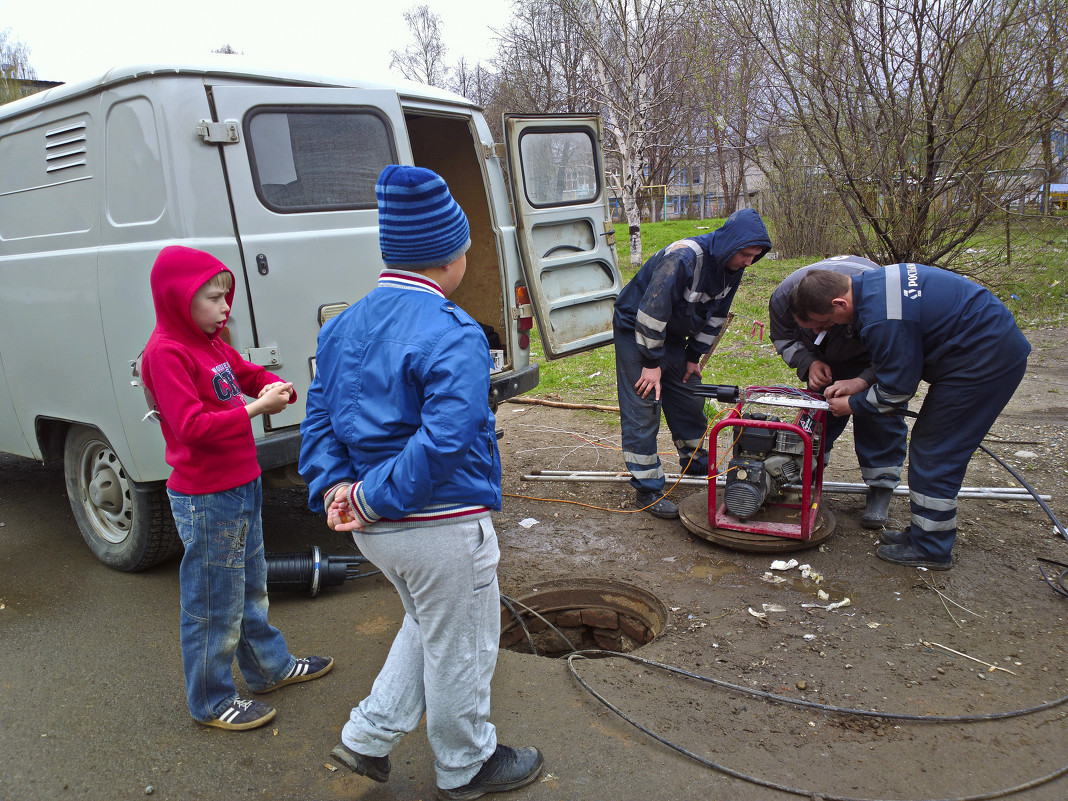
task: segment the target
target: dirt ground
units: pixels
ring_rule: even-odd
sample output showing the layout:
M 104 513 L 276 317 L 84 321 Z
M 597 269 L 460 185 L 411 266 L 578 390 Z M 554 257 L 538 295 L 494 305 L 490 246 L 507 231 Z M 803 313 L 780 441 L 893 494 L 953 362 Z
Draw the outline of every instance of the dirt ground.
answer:
M 622 470 L 616 416 L 509 403 L 498 410 L 506 503 L 494 518 L 501 546 L 500 582 L 503 593 L 520 599 L 552 582 L 625 584 L 650 594 L 665 614 L 661 634 L 634 653 L 642 664 L 619 657 L 572 663 L 580 680 L 661 739 L 643 732 L 609 710 L 582 686 L 565 661 L 501 651 L 493 683 L 493 720 L 503 743 L 539 745 L 546 757 L 541 780 L 503 797 L 518 801 L 778 801 L 790 798 L 947 799 L 1012 798 L 1045 801 L 1068 799 L 1068 703 L 1034 709 L 1068 697 L 1065 624 L 1068 603 L 1041 579 L 1038 556 L 1068 563 L 1068 545 L 1035 502 L 962 500 L 954 569 L 933 573 L 886 564 L 873 555 L 879 533 L 861 529 L 862 495 L 824 495 L 837 525 L 820 547 L 787 554 L 739 553 L 694 536 L 683 524 L 635 512 L 627 484 L 534 482 L 522 477 L 543 469 Z M 395 591 L 380 575 L 345 583 L 310 600 L 305 593 L 271 592 L 271 617 L 297 653 L 332 653 L 338 664 L 330 676 L 269 696 L 280 712 L 271 727 L 235 734 L 195 725 L 185 709 L 180 657 L 177 559 L 138 574 L 119 573 L 97 562 L 82 542 L 64 495 L 62 466 L 0 456 L 0 800 L 25 801 L 60 798 L 230 801 L 238 797 L 266 801 L 428 801 L 436 796 L 431 754 L 423 726 L 395 747 L 390 782 L 379 785 L 326 764 L 351 706 L 368 692 L 403 615 Z M 1068 522 L 1068 329 L 1029 331 L 1035 348 L 1024 383 L 986 443 L 1046 495 L 1059 520 Z M 266 491 L 263 519 L 267 552 L 353 553 L 307 507 L 304 490 Z M 966 479 L 969 486 L 1009 486 L 1014 480 L 988 456 L 977 456 Z M 846 431 L 828 470 L 828 480 L 860 482 Z M 825 578 L 817 585 L 793 569 L 777 584 L 763 580 L 773 560 L 789 558 L 808 564 Z M 904 523 L 908 500 L 895 496 L 890 515 Z M 897 718 L 863 716 L 831 707 L 898 714 Z M 719 684 L 655 667 L 651 660 Z M 849 606 L 821 608 L 849 597 Z
M 936 721 L 926 716 L 985 716 L 1033 708 L 1068 696 L 1065 623 L 1068 601 L 1049 588 L 1040 575 L 1038 556 L 1068 563 L 1068 545 L 1036 502 L 961 500 L 954 569 L 937 573 L 891 565 L 874 557 L 879 534 L 860 528 L 863 495 L 825 494 L 823 504 L 836 518 L 834 533 L 819 547 L 784 555 L 736 552 L 692 535 L 681 523 L 633 513 L 633 494 L 627 484 L 535 482 L 521 478 L 540 470 L 621 470 L 617 422 L 612 415 L 507 403 L 498 411 L 506 503 L 496 522 L 502 547 L 501 592 L 517 595 L 552 580 L 606 579 L 638 586 L 655 594 L 671 611 L 665 631 L 636 655 L 737 686 L 725 688 L 618 658 L 579 663 L 578 672 L 627 715 L 707 761 L 747 776 L 722 782 L 723 772 L 710 768 L 709 781 L 729 791 L 714 798 L 786 798 L 769 785 L 828 798 L 967 798 L 1027 786 L 1019 797 L 1050 800 L 1068 798 L 1068 777 L 1031 789 L 1038 778 L 1068 770 L 1067 705 L 996 720 Z M 1060 521 L 1068 521 L 1068 331 L 1053 328 L 1029 332 L 1034 348 L 1027 377 L 985 442 L 1043 495 Z M 965 485 L 986 487 L 1019 485 L 1002 467 L 982 452 L 972 460 Z M 826 472 L 828 481 L 860 482 L 848 428 Z M 895 713 L 917 719 L 884 719 L 776 703 L 741 692 L 742 688 L 820 705 Z M 824 576 L 818 585 L 795 570 L 777 573 L 788 580 L 773 584 L 763 579 L 773 560 L 794 558 Z M 894 496 L 891 521 L 907 522 L 908 498 Z M 634 741 L 661 753 L 663 748 L 636 731 Z M 816 607 L 846 599 L 850 604 L 831 611 Z M 678 487 L 680 499 L 706 490 Z M 586 505 L 534 501 L 533 497 L 561 499 Z M 669 439 L 662 434 L 661 453 L 671 454 Z M 668 470 L 678 470 L 673 457 L 664 459 Z M 635 747 L 635 761 L 650 756 Z

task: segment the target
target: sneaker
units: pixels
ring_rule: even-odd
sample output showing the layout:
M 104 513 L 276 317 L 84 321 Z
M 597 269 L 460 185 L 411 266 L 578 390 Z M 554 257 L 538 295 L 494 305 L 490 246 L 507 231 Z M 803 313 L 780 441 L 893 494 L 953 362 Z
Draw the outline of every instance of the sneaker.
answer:
M 541 753 L 534 747 L 513 748 L 498 744 L 494 753 L 467 784 L 456 788 L 438 788 L 438 798 L 448 801 L 478 798 L 486 794 L 511 790 L 525 786 L 536 780 L 542 768 L 543 760 Z
M 920 555 L 911 544 L 887 544 L 879 547 L 876 552 L 877 556 L 885 561 L 895 564 L 913 567 L 921 567 L 933 570 L 948 570 L 952 568 L 952 556 L 942 561 Z
M 213 720 L 201 722 L 205 725 L 230 730 L 246 730 L 263 726 L 275 718 L 276 710 L 256 700 L 236 698 L 219 717 Z
M 666 519 L 674 519 L 679 517 L 678 506 L 659 492 L 644 492 L 638 491 L 636 495 L 636 502 L 639 509 L 646 511 L 659 518 Z
M 293 666 L 283 679 L 274 684 L 263 689 L 251 691 L 258 694 L 262 694 L 271 692 L 287 685 L 317 679 L 330 671 L 335 663 L 332 657 L 311 656 L 304 658 L 297 658 Z
M 910 536 L 907 529 L 902 531 L 890 530 L 885 530 L 879 537 L 881 544 L 896 545 L 908 544 L 910 541 Z
M 877 487 L 869 487 L 867 491 L 866 506 L 861 521 L 863 527 L 871 529 L 881 528 L 888 523 L 888 507 L 893 494 L 893 488 Z
M 391 770 L 391 764 L 388 756 L 380 757 L 369 757 L 355 751 L 346 746 L 342 741 L 331 750 L 331 756 L 334 760 L 358 774 L 365 776 L 377 782 L 383 783 L 387 781 Z

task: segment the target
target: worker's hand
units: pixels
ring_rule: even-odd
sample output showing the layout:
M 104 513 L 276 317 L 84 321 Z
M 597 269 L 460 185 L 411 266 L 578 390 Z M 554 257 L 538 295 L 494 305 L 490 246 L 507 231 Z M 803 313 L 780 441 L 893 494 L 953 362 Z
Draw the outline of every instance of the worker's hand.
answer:
M 817 360 L 810 365 L 808 373 L 808 388 L 813 391 L 818 391 L 822 390 L 832 383 L 833 378 L 830 366 L 824 362 Z
M 650 391 L 655 391 L 654 399 L 659 402 L 661 393 L 661 369 L 659 366 L 654 368 L 643 367 L 640 378 L 636 383 L 635 388 L 640 397 L 646 398 Z
M 337 488 L 334 497 L 327 510 L 327 524 L 333 531 L 345 531 L 362 530 L 363 526 L 358 516 L 352 508 L 348 499 L 351 485 L 345 484 Z
M 849 403 L 849 396 L 836 396 L 828 399 L 830 410 L 834 416 L 847 416 L 852 413 Z
M 687 382 L 691 376 L 696 375 L 700 381 L 702 377 L 702 368 L 698 362 L 691 362 L 687 361 L 683 379 L 683 383 Z
M 861 378 L 854 378 L 852 379 L 842 380 L 832 383 L 824 392 L 824 396 L 828 398 L 846 396 L 846 397 L 866 391 L 870 385 L 867 381 Z

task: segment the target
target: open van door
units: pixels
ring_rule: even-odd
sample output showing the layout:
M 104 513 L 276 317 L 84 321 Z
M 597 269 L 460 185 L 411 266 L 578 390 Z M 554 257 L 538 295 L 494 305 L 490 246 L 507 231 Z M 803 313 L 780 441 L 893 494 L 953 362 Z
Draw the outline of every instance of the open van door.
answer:
M 616 262 L 614 229 L 610 218 L 600 142 L 601 124 L 597 115 L 507 115 L 504 119 L 510 186 L 514 202 L 520 253 L 546 356 L 549 360 L 611 343 L 613 306 L 623 284 Z

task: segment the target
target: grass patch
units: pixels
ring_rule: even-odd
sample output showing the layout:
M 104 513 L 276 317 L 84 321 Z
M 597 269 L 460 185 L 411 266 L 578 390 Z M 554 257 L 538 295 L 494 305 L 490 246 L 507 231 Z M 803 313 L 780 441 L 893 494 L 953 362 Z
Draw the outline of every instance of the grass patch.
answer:
M 734 320 L 704 368 L 703 383 L 711 384 L 803 386 L 794 372 L 783 363 L 771 344 L 767 303 L 774 289 L 790 272 L 820 259 L 816 256 L 782 260 L 766 257 L 747 269 L 732 305 Z M 1057 217 L 1023 222 L 1011 231 L 1012 262 L 991 277 L 990 289 L 1011 309 L 1023 329 L 1068 321 L 1068 217 Z M 617 405 L 614 352 L 611 346 L 553 361 L 546 361 L 536 329 L 532 334 L 531 359 L 539 363 L 540 385 L 532 394 L 571 402 Z M 710 232 L 722 225 L 723 219 L 706 220 L 680 220 L 642 225 L 642 261 L 675 240 Z M 616 225 L 617 259 L 625 284 L 638 270 L 629 266 L 629 247 L 626 224 Z M 976 238 L 978 248 L 987 245 L 998 237 L 1004 242 L 1004 227 L 1001 223 Z

